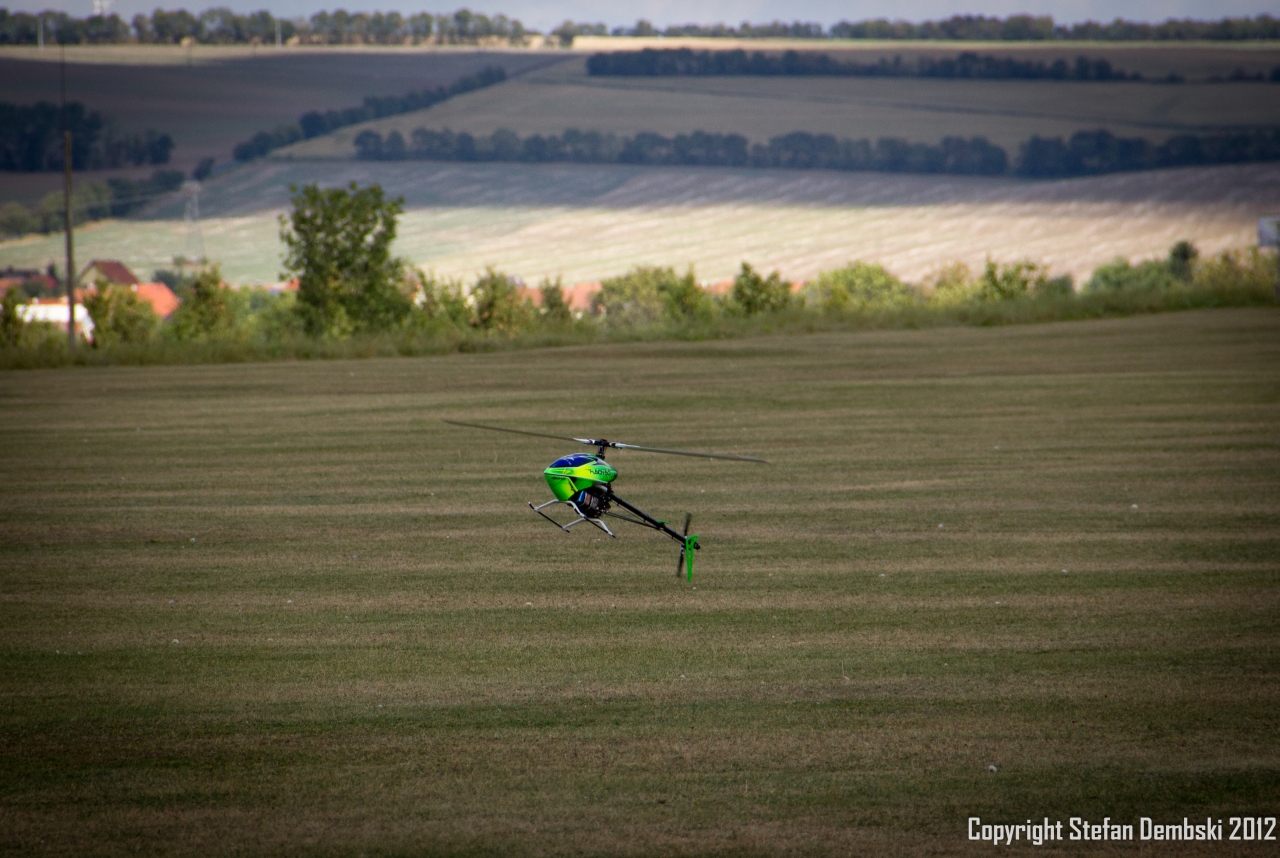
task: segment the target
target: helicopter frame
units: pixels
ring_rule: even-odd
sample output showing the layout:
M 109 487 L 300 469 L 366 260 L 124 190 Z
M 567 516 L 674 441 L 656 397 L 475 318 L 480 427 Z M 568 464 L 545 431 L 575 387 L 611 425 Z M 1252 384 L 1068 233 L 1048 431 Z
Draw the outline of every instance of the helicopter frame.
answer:
M 701 549 L 697 535 L 681 534 L 668 526 L 665 521 L 656 519 L 623 499 L 610 490 L 604 498 L 606 504 L 601 514 L 663 533 L 681 544 L 681 551 L 677 566 L 677 578 L 687 561 L 688 575 L 691 581 L 693 560 L 693 551 Z M 568 534 L 571 527 L 584 522 L 594 525 L 612 538 L 617 537 L 600 518 L 587 516 L 578 505 L 571 500 L 552 500 L 537 506 L 531 502 L 527 505 L 535 512 Z M 541 510 L 559 504 L 568 505 L 579 518 L 566 524 L 562 525 Z M 614 502 L 637 517 L 634 517 L 609 511 L 608 506 Z
M 682 534 L 614 494 L 610 485 L 618 472 L 603 460 L 608 449 L 633 450 L 692 457 L 768 463 L 762 458 L 732 454 L 696 452 L 628 444 L 604 439 L 579 438 L 451 420 L 443 420 L 452 425 L 573 442 L 598 449 L 595 455 L 579 454 L 558 459 L 544 471 L 544 477 L 556 498 L 540 505 L 528 504 L 531 509 L 567 534 L 573 526 L 585 521 L 598 528 L 612 538 L 617 537 L 602 520 L 601 516 L 609 516 L 663 533 L 682 545 L 675 574 L 679 578 L 683 569 L 691 582 L 695 552 L 701 548 L 698 535 L 688 533 L 693 515 L 686 513 Z M 562 525 L 542 510 L 558 504 L 568 505 L 577 516 L 576 520 Z M 624 515 L 608 510 L 614 502 L 632 515 Z

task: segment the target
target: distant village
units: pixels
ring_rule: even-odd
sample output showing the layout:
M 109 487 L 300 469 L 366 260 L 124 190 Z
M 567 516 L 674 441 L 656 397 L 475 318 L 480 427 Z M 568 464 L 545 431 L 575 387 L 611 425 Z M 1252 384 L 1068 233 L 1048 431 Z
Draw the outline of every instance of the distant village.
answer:
M 75 316 L 77 336 L 92 341 L 94 325 L 82 301 L 89 290 L 111 286 L 127 287 L 143 302 L 148 303 L 159 318 L 168 318 L 179 306 L 180 300 L 170 287 L 162 282 L 143 282 L 124 264 L 117 260 L 94 259 L 77 276 Z M 66 327 L 69 321 L 68 302 L 51 265 L 49 270 L 7 268 L 0 272 L 0 298 L 12 289 L 21 289 L 28 297 L 28 302 L 20 306 L 19 310 L 24 322 L 46 322 Z

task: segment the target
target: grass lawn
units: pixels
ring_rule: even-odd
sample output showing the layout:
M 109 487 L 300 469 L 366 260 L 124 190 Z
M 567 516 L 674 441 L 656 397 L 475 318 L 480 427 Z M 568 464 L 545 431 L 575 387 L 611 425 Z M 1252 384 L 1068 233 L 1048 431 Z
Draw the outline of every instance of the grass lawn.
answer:
M 991 853 L 965 839 L 967 816 L 1005 823 L 1036 819 L 1275 815 L 1280 802 L 1280 311 L 1214 310 L 1108 321 L 987 329 L 956 328 L 597 347 L 420 359 L 4 373 L 0 378 L 0 485 L 0 852 L 30 854 L 822 854 Z M 763 455 L 769 466 L 616 452 L 620 495 L 672 520 L 689 509 L 704 544 L 691 585 L 674 579 L 675 545 L 633 528 L 614 541 L 551 529 L 523 505 L 548 496 L 538 471 L 573 445 L 446 427 L 441 416 L 663 446 Z M 1219 844 L 1202 851 L 1243 855 L 1242 844 Z

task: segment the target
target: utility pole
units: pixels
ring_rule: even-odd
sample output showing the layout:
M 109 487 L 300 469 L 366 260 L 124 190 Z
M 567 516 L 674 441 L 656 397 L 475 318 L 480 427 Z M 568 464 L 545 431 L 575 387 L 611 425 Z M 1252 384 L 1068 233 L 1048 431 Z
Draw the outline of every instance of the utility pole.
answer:
M 75 275 L 73 243 L 72 198 L 72 135 L 67 123 L 66 100 L 66 79 L 65 46 L 61 47 L 61 78 L 62 120 L 64 136 L 64 199 L 66 268 L 65 273 L 66 290 L 69 314 L 68 321 L 69 348 L 74 351 L 76 346 L 74 281 Z

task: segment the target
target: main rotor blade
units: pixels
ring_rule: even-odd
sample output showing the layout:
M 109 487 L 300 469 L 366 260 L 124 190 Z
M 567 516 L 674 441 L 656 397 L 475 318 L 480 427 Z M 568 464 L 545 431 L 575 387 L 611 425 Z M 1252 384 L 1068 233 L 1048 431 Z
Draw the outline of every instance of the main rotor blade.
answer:
M 729 454 L 695 452 L 635 445 L 596 439 L 554 435 L 550 434 L 451 420 L 443 420 L 443 422 L 453 425 L 559 440 L 576 442 L 589 446 L 598 446 L 603 445 L 610 448 L 633 450 L 694 457 L 766 463 L 762 458 Z
M 614 442 L 610 442 L 609 446 L 617 448 L 685 456 L 766 463 L 768 462 L 762 458 L 729 454 L 694 452 L 634 445 Z
M 567 441 L 571 441 L 593 446 L 600 443 L 593 439 L 554 435 L 523 430 L 497 427 L 452 420 L 443 420 L 442 422 L 460 426 L 517 434 Z

